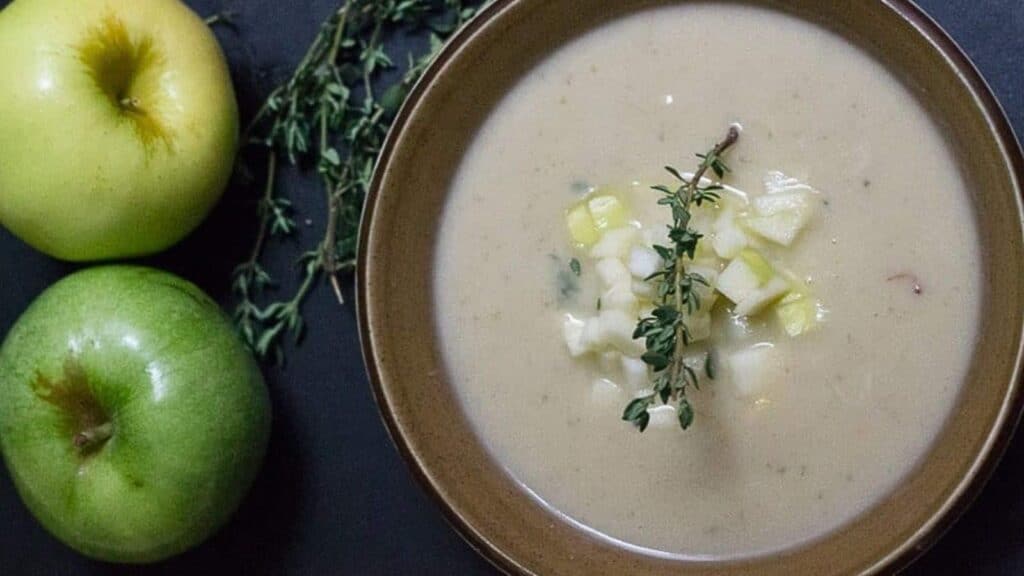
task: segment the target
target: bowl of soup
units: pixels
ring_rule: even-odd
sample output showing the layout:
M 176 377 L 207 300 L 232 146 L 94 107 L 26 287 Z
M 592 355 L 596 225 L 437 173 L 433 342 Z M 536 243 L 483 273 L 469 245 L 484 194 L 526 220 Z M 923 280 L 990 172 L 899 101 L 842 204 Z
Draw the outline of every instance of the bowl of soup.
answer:
M 1020 415 L 1024 272 L 1019 146 L 998 104 L 973 66 L 941 29 L 910 2 L 570 0 L 499 0 L 483 11 L 442 53 L 402 109 L 382 155 L 364 218 L 358 288 L 364 355 L 382 416 L 401 454 L 460 534 L 494 565 L 511 574 L 872 574 L 896 571 L 933 544 L 978 493 L 1008 443 Z

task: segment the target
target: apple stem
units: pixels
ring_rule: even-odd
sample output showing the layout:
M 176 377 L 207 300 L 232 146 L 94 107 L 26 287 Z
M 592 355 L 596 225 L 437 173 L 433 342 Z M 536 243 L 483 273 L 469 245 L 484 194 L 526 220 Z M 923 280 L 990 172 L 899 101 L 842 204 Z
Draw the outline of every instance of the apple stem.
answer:
M 138 111 L 140 107 L 140 102 L 137 98 L 133 97 L 124 97 L 120 99 L 119 103 L 122 109 L 130 111 Z
M 75 434 L 73 441 L 75 447 L 84 452 L 98 447 L 111 438 L 113 431 L 113 424 L 109 422 Z

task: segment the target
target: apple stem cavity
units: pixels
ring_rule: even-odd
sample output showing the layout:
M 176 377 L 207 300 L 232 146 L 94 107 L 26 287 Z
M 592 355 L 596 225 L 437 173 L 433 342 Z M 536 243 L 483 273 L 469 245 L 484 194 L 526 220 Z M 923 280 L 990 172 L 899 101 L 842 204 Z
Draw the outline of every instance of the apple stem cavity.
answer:
M 112 437 L 114 429 L 112 423 L 108 422 L 75 434 L 73 440 L 74 446 L 84 454 L 93 452 L 99 448 Z

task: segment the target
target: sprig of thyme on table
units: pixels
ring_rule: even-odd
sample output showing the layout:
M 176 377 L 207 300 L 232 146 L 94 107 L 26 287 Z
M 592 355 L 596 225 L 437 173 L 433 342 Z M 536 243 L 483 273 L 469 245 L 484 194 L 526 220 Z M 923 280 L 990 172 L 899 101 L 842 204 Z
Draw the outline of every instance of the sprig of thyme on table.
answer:
M 323 23 L 317 37 L 289 79 L 272 91 L 245 131 L 243 145 L 265 158 L 257 235 L 248 258 L 234 270 L 232 287 L 237 302 L 233 316 L 243 338 L 258 356 L 282 361 L 281 340 L 288 333 L 298 341 L 303 333 L 302 304 L 322 277 L 327 277 L 339 301 L 343 301 L 339 275 L 354 269 L 360 216 L 377 158 L 394 117 L 409 91 L 441 48 L 444 40 L 475 14 L 481 2 L 462 0 L 348 0 Z M 292 202 L 280 191 L 279 180 L 283 162 L 304 170 L 317 170 L 324 198 L 324 237 L 300 258 L 301 280 L 291 297 L 266 303 L 273 280 L 262 264 L 270 241 L 294 235 L 297 226 Z M 386 86 L 385 71 L 395 68 L 385 41 L 398 29 L 431 29 L 429 53 L 417 59 L 410 54 L 406 73 Z M 259 172 L 242 167 L 241 173 Z
M 646 280 L 659 282 L 659 303 L 650 316 L 640 319 L 633 338 L 645 338 L 646 352 L 641 359 L 654 371 L 653 393 L 635 399 L 628 404 L 622 419 L 633 423 L 642 433 L 650 423 L 649 410 L 659 399 L 663 405 L 675 402 L 680 425 L 685 430 L 691 426 L 695 418 L 694 410 L 687 397 L 687 390 L 691 386 L 699 390 L 698 372 L 686 363 L 685 352 L 691 341 L 686 319 L 700 309 L 702 303 L 698 291 L 699 286 L 709 286 L 708 280 L 699 274 L 686 271 L 687 262 L 692 262 L 702 235 L 690 227 L 692 207 L 720 201 L 721 184 L 701 185 L 709 169 L 720 181 L 729 170 L 722 157 L 740 138 L 739 126 L 733 125 L 723 140 L 707 153 L 697 155 L 702 161 L 691 178 L 686 178 L 672 167 L 665 168 L 682 184 L 675 188 L 660 185 L 652 188 L 665 195 L 657 202 L 672 209 L 672 222 L 668 236 L 674 246 L 653 246 L 664 261 L 664 267 Z M 707 377 L 714 380 L 713 361 L 709 355 L 704 367 Z

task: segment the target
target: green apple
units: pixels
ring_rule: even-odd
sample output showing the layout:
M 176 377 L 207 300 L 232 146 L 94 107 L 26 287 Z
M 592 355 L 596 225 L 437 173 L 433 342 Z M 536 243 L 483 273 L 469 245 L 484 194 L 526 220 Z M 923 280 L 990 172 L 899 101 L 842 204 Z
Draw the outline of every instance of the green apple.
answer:
M 85 270 L 62 280 L 42 294 L 15 324 L 0 349 L 0 449 L 20 496 L 39 521 L 58 538 L 85 555 L 110 562 L 144 563 L 175 555 L 204 540 L 225 523 L 241 501 L 261 465 L 269 433 L 270 409 L 267 391 L 255 361 L 216 304 L 194 285 L 168 273 L 140 267 L 112 266 Z
M 16 0 L 0 12 L 0 223 L 34 247 L 57 258 L 73 261 L 93 261 L 149 255 L 170 247 L 197 227 L 221 196 L 231 173 L 238 139 L 238 107 L 223 53 L 208 26 L 179 0 Z

